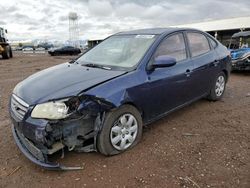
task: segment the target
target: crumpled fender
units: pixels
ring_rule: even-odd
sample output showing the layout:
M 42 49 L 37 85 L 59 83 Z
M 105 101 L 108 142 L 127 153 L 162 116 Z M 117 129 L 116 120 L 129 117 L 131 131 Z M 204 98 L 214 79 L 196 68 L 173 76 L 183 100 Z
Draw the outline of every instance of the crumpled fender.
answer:
M 124 104 L 133 104 L 135 107 L 142 106 L 139 101 L 141 93 L 145 92 L 144 84 L 148 77 L 145 71 L 136 70 L 130 72 L 125 75 L 127 76 L 120 76 L 117 78 L 104 83 L 99 85 L 84 92 L 83 94 L 87 95 L 94 96 L 97 98 L 100 98 L 108 102 L 114 106 L 115 108 L 119 107 Z M 140 91 L 142 92 L 137 92 Z M 142 109 L 137 109 L 140 110 Z

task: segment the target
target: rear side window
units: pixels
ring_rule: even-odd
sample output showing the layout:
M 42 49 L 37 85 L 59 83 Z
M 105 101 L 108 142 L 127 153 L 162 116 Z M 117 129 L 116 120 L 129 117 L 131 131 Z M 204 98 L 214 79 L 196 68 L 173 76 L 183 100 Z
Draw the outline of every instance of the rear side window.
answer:
M 154 58 L 158 57 L 159 56 L 166 55 L 174 58 L 178 61 L 180 61 L 186 59 L 187 57 L 185 46 L 184 37 L 182 33 L 178 33 L 180 34 L 175 34 L 170 36 L 163 40 L 159 47 L 157 49 L 155 53 Z
M 217 46 L 217 42 L 211 38 L 209 36 L 209 40 L 213 49 L 215 49 Z
M 189 43 L 191 53 L 192 57 L 198 56 L 206 53 L 211 50 L 210 49 L 209 43 L 207 39 L 203 34 L 199 33 L 192 32 L 188 32 L 187 35 L 187 36 Z

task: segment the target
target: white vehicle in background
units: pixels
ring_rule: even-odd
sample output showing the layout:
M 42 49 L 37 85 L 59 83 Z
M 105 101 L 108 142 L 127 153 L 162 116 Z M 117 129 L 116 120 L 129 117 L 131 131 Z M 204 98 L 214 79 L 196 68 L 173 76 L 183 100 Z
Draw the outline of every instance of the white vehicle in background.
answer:
M 36 48 L 34 52 L 37 53 L 45 53 L 46 52 L 45 48 L 41 47 L 37 48 Z
M 22 49 L 23 53 L 33 53 L 34 49 L 31 47 L 25 47 Z

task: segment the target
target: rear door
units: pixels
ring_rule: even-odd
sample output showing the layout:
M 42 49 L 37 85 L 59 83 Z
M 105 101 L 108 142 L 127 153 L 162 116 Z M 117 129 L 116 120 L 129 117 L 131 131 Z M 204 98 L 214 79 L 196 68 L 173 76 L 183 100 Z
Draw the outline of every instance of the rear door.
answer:
M 211 45 L 206 35 L 200 32 L 194 31 L 187 31 L 186 34 L 187 39 L 190 51 L 191 58 L 194 65 L 194 67 L 192 75 L 192 82 L 193 94 L 194 94 L 193 98 L 200 97 L 205 94 L 209 92 L 213 84 L 214 79 L 217 74 L 218 74 L 219 68 L 219 62 L 217 59 L 217 55 L 215 51 Z
M 72 52 L 71 53 L 72 50 L 70 46 L 66 46 L 68 47 L 65 47 L 65 54 L 69 54 L 69 56 Z
M 60 53 L 63 54 L 67 54 L 67 46 L 64 46 L 66 47 L 62 47 L 60 50 Z
M 68 50 L 69 54 L 73 54 L 76 53 L 76 48 L 72 47 L 68 47 Z

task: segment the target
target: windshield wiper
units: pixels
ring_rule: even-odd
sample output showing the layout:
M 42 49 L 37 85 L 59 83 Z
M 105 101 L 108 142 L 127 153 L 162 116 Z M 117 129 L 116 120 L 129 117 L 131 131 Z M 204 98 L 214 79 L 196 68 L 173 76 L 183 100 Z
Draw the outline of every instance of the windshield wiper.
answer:
M 68 63 L 72 64 L 76 62 L 76 61 L 77 60 L 73 59 L 68 62 Z
M 84 66 L 96 68 L 99 68 L 107 70 L 111 70 L 111 68 L 103 65 L 91 63 L 86 63 L 88 64 L 81 64 Z

